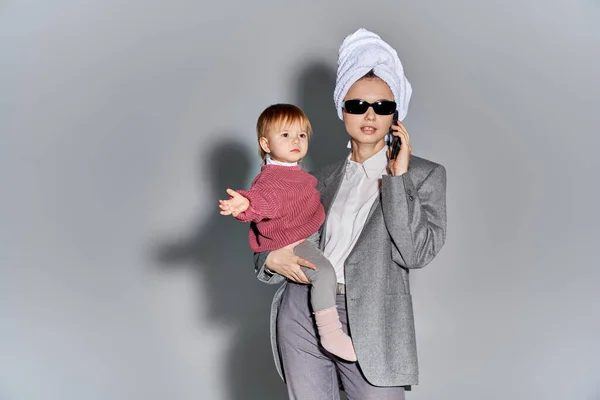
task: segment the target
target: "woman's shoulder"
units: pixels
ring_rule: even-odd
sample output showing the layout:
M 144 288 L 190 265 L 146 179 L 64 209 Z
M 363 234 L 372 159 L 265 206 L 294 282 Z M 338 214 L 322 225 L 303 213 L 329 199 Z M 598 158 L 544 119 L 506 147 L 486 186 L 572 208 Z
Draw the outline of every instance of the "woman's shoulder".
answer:
M 410 161 L 409 168 L 413 168 L 421 170 L 426 170 L 430 171 L 437 167 L 445 168 L 442 165 L 436 162 L 412 154 L 410 157 Z
M 336 162 L 321 167 L 314 171 L 310 171 L 311 174 L 316 177 L 318 181 L 322 181 L 326 178 L 330 177 L 346 163 L 347 157 L 344 158 Z
M 443 175 L 445 176 L 445 168 L 442 164 L 417 156 L 413 154 L 410 158 L 409 167 L 409 173 L 415 184 L 424 180 L 429 176 L 435 171 L 439 171 Z

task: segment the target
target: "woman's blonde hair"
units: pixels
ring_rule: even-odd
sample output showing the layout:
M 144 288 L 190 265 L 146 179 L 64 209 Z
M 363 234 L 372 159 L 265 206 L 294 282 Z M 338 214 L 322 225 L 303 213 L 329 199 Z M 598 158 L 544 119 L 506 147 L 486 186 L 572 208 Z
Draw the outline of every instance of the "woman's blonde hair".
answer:
M 307 134 L 309 141 L 312 134 L 312 128 L 309 120 L 305 113 L 297 106 L 290 104 L 275 104 L 266 108 L 259 116 L 256 127 L 257 134 L 257 138 L 259 142 L 259 154 L 264 162 L 266 158 L 266 154 L 260 145 L 260 138 L 265 137 L 273 130 L 280 131 L 294 124 L 298 124 Z

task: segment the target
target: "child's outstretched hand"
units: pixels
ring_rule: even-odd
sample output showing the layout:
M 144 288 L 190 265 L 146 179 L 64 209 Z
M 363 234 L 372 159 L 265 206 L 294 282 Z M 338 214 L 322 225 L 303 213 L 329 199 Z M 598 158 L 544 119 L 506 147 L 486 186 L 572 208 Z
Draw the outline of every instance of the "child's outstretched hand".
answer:
M 231 216 L 236 217 L 241 213 L 247 210 L 250 204 L 249 200 L 237 192 L 231 189 L 227 189 L 226 191 L 231 197 L 227 200 L 219 200 L 220 214 L 223 215 L 233 215 Z

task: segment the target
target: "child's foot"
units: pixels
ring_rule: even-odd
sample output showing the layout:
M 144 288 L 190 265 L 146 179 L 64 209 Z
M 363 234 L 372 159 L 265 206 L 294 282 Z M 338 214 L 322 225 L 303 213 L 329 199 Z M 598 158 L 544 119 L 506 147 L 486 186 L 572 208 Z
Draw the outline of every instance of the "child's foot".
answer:
M 336 307 L 335 306 L 316 312 L 315 316 L 316 323 L 322 346 L 331 353 L 347 361 L 357 361 L 357 359 L 351 339 L 342 329 L 342 327 Z

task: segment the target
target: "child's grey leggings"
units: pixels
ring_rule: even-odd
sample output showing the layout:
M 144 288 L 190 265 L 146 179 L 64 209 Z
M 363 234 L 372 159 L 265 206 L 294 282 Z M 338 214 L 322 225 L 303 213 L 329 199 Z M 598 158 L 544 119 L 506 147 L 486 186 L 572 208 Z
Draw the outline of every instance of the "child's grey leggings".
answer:
M 309 237 L 303 242 L 295 247 L 294 252 L 297 255 L 313 263 L 317 269 L 315 270 L 305 267 L 301 267 L 311 284 L 310 302 L 314 313 L 335 306 L 336 301 L 337 278 L 334 268 L 330 262 L 318 248 L 320 236 L 318 231 Z

